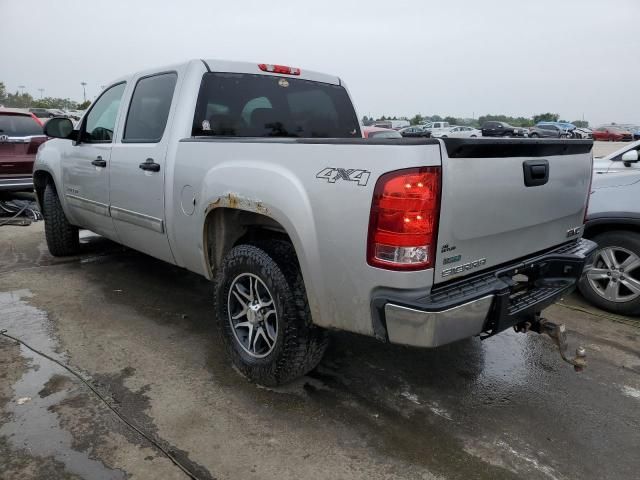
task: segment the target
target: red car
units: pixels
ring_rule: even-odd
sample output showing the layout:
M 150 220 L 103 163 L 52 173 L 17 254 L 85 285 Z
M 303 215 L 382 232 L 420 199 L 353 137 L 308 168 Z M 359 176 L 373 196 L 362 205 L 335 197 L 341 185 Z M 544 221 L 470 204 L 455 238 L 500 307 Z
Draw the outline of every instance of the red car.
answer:
M 18 109 L 0 108 L 0 191 L 28 191 L 33 189 L 32 171 L 35 158 L 39 145 L 45 142 L 48 138 L 44 135 L 42 122 L 30 112 Z
M 612 141 L 630 141 L 634 138 L 631 132 L 619 127 L 613 126 L 602 126 L 592 131 L 594 141 L 595 140 Z
M 395 130 L 390 129 L 371 126 L 363 126 L 361 129 L 364 138 L 402 138 L 401 134 Z

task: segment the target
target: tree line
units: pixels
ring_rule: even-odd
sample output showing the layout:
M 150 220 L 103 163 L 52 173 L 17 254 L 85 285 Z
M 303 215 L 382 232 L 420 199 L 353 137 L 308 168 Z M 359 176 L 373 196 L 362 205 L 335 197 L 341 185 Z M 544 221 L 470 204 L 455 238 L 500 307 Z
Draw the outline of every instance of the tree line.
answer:
M 497 121 L 504 122 L 517 127 L 530 127 L 542 121 L 547 121 L 572 123 L 578 127 L 588 127 L 590 122 L 581 120 L 574 120 L 569 122 L 566 120 L 561 120 L 559 114 L 547 112 L 535 115 L 531 117 L 515 117 L 499 114 L 489 114 L 481 116 L 477 118 L 459 118 L 451 116 L 429 115 L 425 116 L 417 114 L 410 118 L 404 117 L 388 116 L 384 115 L 379 118 L 375 119 L 373 117 L 363 116 L 362 121 L 363 125 L 367 126 L 372 124 L 377 121 L 392 120 L 406 120 L 410 121 L 411 125 L 418 125 L 430 122 L 438 122 L 442 121 L 447 122 L 452 125 L 459 125 L 475 127 L 480 127 L 488 121 Z
M 26 92 L 21 93 L 17 91 L 13 93 L 8 92 L 4 83 L 0 81 L 0 106 L 15 108 L 36 108 L 82 110 L 86 109 L 90 105 L 90 101 L 82 102 L 77 102 L 67 98 L 45 97 L 40 99 L 36 99 L 30 94 Z

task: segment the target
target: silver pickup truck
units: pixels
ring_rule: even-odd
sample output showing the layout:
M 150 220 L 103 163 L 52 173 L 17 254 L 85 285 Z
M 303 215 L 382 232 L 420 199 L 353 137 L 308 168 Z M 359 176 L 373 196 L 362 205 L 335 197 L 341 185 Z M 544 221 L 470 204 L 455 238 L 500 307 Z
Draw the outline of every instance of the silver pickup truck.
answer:
M 327 346 L 327 329 L 341 329 L 404 345 L 434 347 L 477 335 L 488 337 L 510 327 L 541 332 L 552 330 L 538 312 L 574 288 L 596 245 L 581 238 L 592 172 L 591 141 L 542 141 L 519 139 L 363 139 L 355 110 L 343 81 L 337 77 L 280 65 L 197 60 L 126 76 L 108 85 L 75 128 L 68 119 L 56 118 L 46 124 L 46 134 L 56 138 L 40 147 L 34 169 L 34 186 L 44 214 L 47 244 L 52 255 L 71 255 L 79 251 L 78 229 L 83 228 L 213 280 L 215 305 L 210 316 L 217 321 L 234 364 L 251 379 L 267 385 L 281 384 L 307 372 L 319 362 Z

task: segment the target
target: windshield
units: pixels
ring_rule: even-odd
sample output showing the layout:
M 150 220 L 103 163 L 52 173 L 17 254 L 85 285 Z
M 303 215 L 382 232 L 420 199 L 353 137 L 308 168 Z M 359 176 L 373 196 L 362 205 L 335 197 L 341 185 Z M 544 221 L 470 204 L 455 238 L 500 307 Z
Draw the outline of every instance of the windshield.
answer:
M 306 80 L 264 75 L 227 73 L 207 73 L 203 77 L 194 119 L 192 134 L 198 136 L 269 137 L 332 138 L 361 138 L 360 127 L 353 106 L 345 89 L 341 86 Z

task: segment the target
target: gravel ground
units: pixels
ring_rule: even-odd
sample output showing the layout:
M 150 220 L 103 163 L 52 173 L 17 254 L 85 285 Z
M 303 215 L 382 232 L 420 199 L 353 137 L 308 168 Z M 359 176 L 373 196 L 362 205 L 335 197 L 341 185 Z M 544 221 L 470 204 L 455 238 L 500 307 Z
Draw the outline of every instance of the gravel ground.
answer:
M 211 289 L 207 280 L 94 236 L 84 237 L 82 256 L 57 260 L 48 255 L 40 222 L 28 227 L 0 227 L 0 327 L 78 371 L 115 408 L 201 479 L 503 479 L 633 479 L 640 470 L 640 321 L 608 315 L 587 306 L 574 296 L 544 312 L 550 319 L 567 323 L 571 342 L 587 346 L 590 367 L 579 375 L 561 361 L 549 338 L 509 331 L 483 342 L 475 338 L 431 351 L 382 344 L 371 339 L 343 333 L 332 333 L 332 344 L 322 364 L 306 378 L 280 389 L 264 389 L 248 382 L 230 367 L 211 316 Z M 82 382 L 55 364 L 10 341 L 0 337 L 0 479 L 177 479 L 188 478 L 163 453 L 117 418 Z

